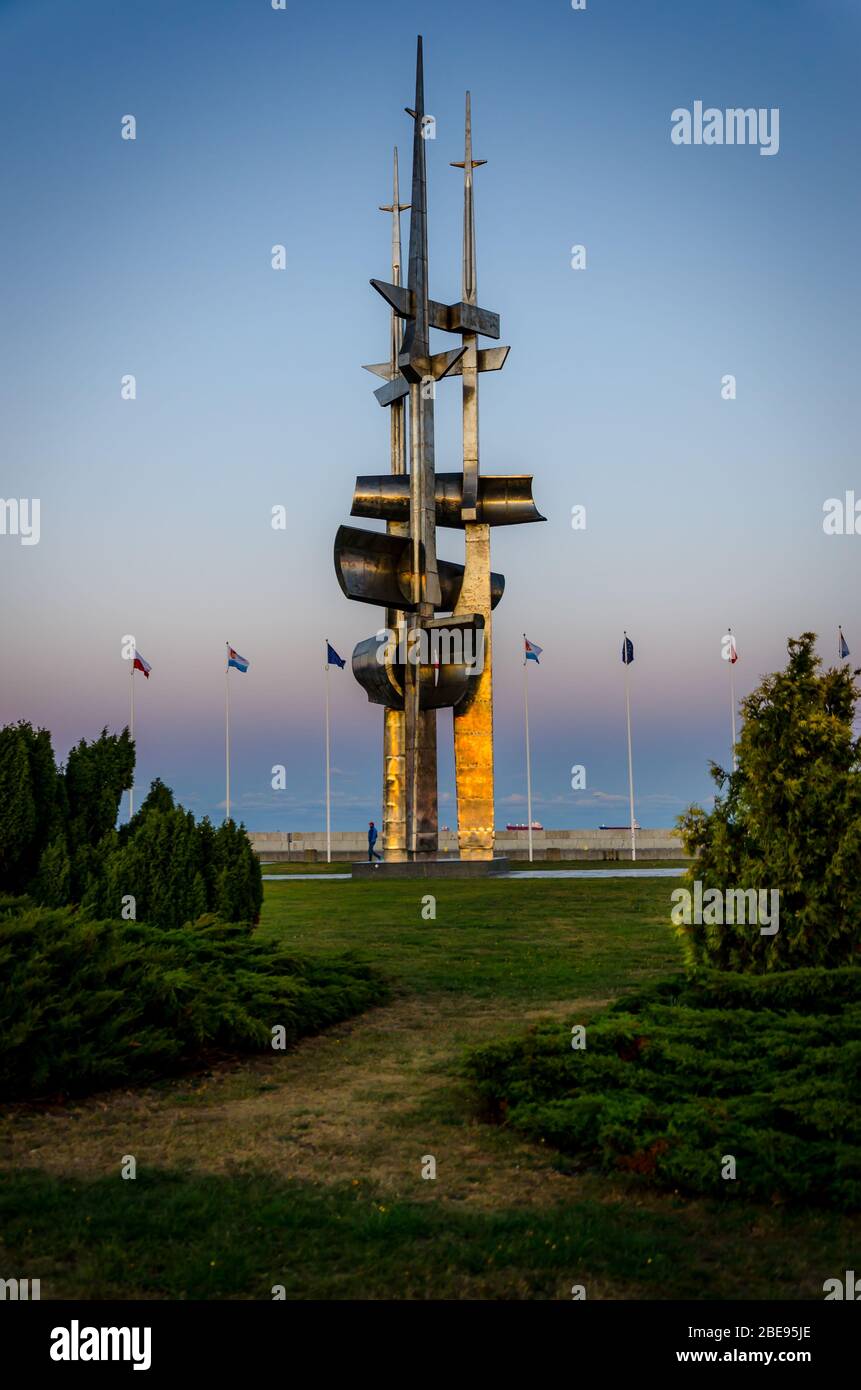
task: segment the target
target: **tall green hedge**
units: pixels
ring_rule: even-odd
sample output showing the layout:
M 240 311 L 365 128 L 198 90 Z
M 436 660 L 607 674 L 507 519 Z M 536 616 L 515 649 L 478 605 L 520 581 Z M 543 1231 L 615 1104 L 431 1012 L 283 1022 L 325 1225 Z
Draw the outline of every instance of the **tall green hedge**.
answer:
M 36 730 L 26 721 L 0 728 L 0 892 L 19 893 L 31 884 L 38 872 L 41 856 L 50 842 L 59 835 L 64 837 L 69 815 L 65 779 L 56 767 L 49 732 L 43 729 Z
M 123 790 L 130 784 L 134 767 L 134 747 L 127 730 L 116 736 L 105 730 L 90 744 L 83 740 L 71 750 L 65 768 L 56 767 L 49 733 L 23 722 L 0 729 L 0 893 L 27 893 L 47 908 L 78 903 L 88 916 L 129 918 L 172 929 L 209 912 L 228 922 L 257 922 L 263 897 L 261 872 L 243 827 L 230 821 L 216 828 L 206 819 L 197 824 L 192 814 L 175 805 L 171 791 L 157 778 L 135 817 L 115 829 Z
M 712 811 L 694 805 L 678 820 L 686 849 L 697 856 L 685 878 L 690 890 L 697 879 L 707 888 L 779 891 L 779 932 L 762 936 L 757 926 L 702 922 L 678 925 L 690 965 L 759 972 L 815 966 L 836 967 L 861 963 L 861 741 L 853 732 L 853 717 L 860 692 L 854 673 L 847 665 L 823 671 L 814 650 L 815 634 L 807 633 L 788 642 L 789 659 L 785 670 L 766 676 L 742 703 L 743 722 L 737 748 L 737 770 L 731 773 L 713 764 L 712 772 L 718 791 Z
M 258 921 L 264 891 L 260 866 L 243 827 L 231 821 L 214 828 L 206 817 L 197 824 L 192 814 L 174 805 L 170 790 L 157 780 L 133 821 L 102 841 L 97 862 L 91 865 L 83 903 L 84 910 L 91 916 L 119 915 L 127 898 L 134 897 L 135 919 L 165 927 L 176 927 L 208 912 L 225 921 Z

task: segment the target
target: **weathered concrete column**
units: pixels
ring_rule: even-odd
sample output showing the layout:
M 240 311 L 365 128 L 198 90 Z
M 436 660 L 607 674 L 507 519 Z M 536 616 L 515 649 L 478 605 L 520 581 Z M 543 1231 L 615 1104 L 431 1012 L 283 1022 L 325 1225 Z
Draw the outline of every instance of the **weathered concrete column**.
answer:
M 466 349 L 462 364 L 463 471 L 462 516 L 465 528 L 465 573 L 455 613 L 474 613 L 484 618 L 481 674 L 453 711 L 459 850 L 462 859 L 493 859 L 494 840 L 494 802 L 490 527 L 477 521 L 479 457 L 478 362 L 477 334 L 463 333 L 463 342 Z M 485 161 L 473 160 L 470 93 L 466 94 L 466 104 L 464 161 L 456 166 L 464 169 L 464 200 L 462 284 L 464 303 L 477 304 L 477 279 L 473 189 L 473 170 Z
M 485 619 L 481 673 L 470 692 L 453 710 L 459 852 L 462 859 L 492 859 L 494 850 L 494 799 L 492 649 L 490 581 L 490 527 L 484 524 L 467 523 L 465 530 L 465 571 L 463 585 L 456 612 L 468 612 L 481 615 Z

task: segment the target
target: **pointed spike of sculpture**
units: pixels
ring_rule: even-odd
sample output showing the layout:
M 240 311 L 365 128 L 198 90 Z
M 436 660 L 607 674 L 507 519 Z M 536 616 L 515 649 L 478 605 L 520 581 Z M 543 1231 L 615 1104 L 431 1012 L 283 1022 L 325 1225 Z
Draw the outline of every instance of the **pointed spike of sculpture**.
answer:
M 472 305 L 477 305 L 477 281 L 473 189 L 472 175 L 475 168 L 485 165 L 487 160 L 473 160 L 471 109 L 471 94 L 467 90 L 465 106 L 465 152 L 463 161 L 452 161 L 452 167 L 462 168 L 464 172 L 464 205 L 462 291 L 464 303 Z
M 427 356 L 429 350 L 427 265 L 428 255 L 427 232 L 427 199 L 424 121 L 423 43 L 420 35 L 417 42 L 415 107 L 413 113 L 413 161 L 408 272 L 408 288 L 414 296 L 414 319 L 407 325 L 400 355 L 400 366 L 411 373 L 414 358 Z

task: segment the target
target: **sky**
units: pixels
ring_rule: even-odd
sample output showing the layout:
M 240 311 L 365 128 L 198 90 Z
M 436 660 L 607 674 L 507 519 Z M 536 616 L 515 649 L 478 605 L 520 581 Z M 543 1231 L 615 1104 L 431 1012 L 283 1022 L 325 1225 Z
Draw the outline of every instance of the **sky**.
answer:
M 390 321 L 368 279 L 389 277 L 392 146 L 400 147 L 403 202 L 408 200 L 416 32 L 424 34 L 426 107 L 437 125 L 427 144 L 431 297 L 460 299 L 462 173 L 464 92 L 472 92 L 475 176 L 479 304 L 500 314 L 508 364 L 481 379 L 481 466 L 486 473 L 531 473 L 543 523 L 493 532 L 493 567 L 507 576 L 494 624 L 497 825 L 526 820 L 522 632 L 545 651 L 528 669 L 534 816 L 550 828 L 623 823 L 628 810 L 622 629 L 636 644 L 630 673 L 636 815 L 642 826 L 669 826 L 689 803 L 710 797 L 709 761 L 730 762 L 730 676 L 719 647 L 729 624 L 738 637 L 737 696 L 784 663 L 787 637 L 813 629 L 825 660 L 835 661 L 837 624 L 860 653 L 859 536 L 824 534 L 823 504 L 861 486 L 857 460 L 859 344 L 857 61 L 861 15 L 855 0 L 691 0 L 500 3 L 441 0 L 431 6 L 250 0 L 0 0 L 0 160 L 5 212 L 0 222 L 0 498 L 40 499 L 39 544 L 0 533 L 0 723 L 23 718 L 51 729 L 58 759 L 78 740 L 128 723 L 130 679 L 121 639 L 131 634 L 153 673 L 136 679 L 137 786 L 159 775 L 196 814 L 224 815 L 224 642 L 251 660 L 248 674 L 231 673 L 232 811 L 254 830 L 320 831 L 324 824 L 323 650 L 326 636 L 343 656 L 380 626 L 379 610 L 345 600 L 332 569 L 333 536 L 349 518 L 355 476 L 388 470 L 388 419 L 361 364 L 386 357 Z M 382 717 L 352 677 L 330 672 L 334 830 L 380 821 Z M 672 112 L 707 107 L 779 109 L 779 147 L 674 144 Z M 437 387 L 437 469 L 460 469 L 458 379 Z M 450 713 L 440 715 L 440 824 L 456 824 Z M 462 560 L 462 534 L 440 533 L 441 556 Z M 571 790 L 572 766 L 586 767 L 586 789 Z M 572 530 L 572 507 L 586 507 L 586 529 Z M 286 247 L 286 269 L 271 268 L 274 245 Z M 586 269 L 571 268 L 574 245 L 586 247 Z M 135 116 L 136 139 L 120 138 L 126 115 Z M 122 399 L 121 380 L 132 374 L 137 398 Z M 285 789 L 270 786 L 276 765 L 286 767 Z M 270 524 L 276 506 L 287 508 L 284 530 Z

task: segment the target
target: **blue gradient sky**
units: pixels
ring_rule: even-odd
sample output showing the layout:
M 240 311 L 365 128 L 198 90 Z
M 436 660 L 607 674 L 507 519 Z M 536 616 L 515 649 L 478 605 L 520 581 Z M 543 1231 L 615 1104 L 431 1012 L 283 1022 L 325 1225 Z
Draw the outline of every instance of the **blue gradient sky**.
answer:
M 378 625 L 376 610 L 344 600 L 331 567 L 333 533 L 348 516 L 355 475 L 388 468 L 387 419 L 360 364 L 386 356 L 388 315 L 367 279 L 388 274 L 391 147 L 397 142 L 408 181 L 415 32 L 425 34 L 426 98 L 438 135 L 428 146 L 432 296 L 460 298 L 461 174 L 463 91 L 472 90 L 475 154 L 490 161 L 476 176 L 480 303 L 501 313 L 509 364 L 482 381 L 482 468 L 532 473 L 545 524 L 495 533 L 494 564 L 508 579 L 495 624 L 497 820 L 525 819 L 520 632 L 546 649 L 529 673 L 536 817 L 554 826 L 620 821 L 627 807 L 621 628 L 637 643 L 632 678 L 637 817 L 658 826 L 710 791 L 707 761 L 729 759 L 728 679 L 718 643 L 729 622 L 739 635 L 738 693 L 783 661 L 786 636 L 812 627 L 831 661 L 838 621 L 860 653 L 859 537 L 823 535 L 822 502 L 861 484 L 858 465 L 859 10 L 853 0 L 591 1 L 583 13 L 562 1 L 522 4 L 441 0 L 431 6 L 291 0 L 286 14 L 263 0 L 0 0 L 0 162 L 5 210 L 0 227 L 0 495 L 41 498 L 41 544 L 0 535 L 0 721 L 24 717 L 51 727 L 61 757 L 76 738 L 127 721 L 128 679 L 119 639 L 132 632 L 154 675 L 138 684 L 139 784 L 160 774 L 192 809 L 216 815 L 223 800 L 224 639 L 253 661 L 248 676 L 233 676 L 233 806 L 253 828 L 320 829 L 323 823 L 322 638 L 346 654 Z M 381 716 L 347 672 L 331 673 L 336 830 L 380 816 Z M 671 145 L 670 111 L 700 98 L 707 106 L 780 107 L 780 152 Z M 437 468 L 460 467 L 457 383 L 438 388 Z M 441 821 L 454 824 L 450 714 L 440 717 Z M 570 270 L 571 244 L 587 245 L 588 271 Z M 570 791 L 571 764 L 587 766 L 588 791 Z M 460 559 L 462 538 L 443 532 L 441 555 Z M 122 374 L 137 375 L 138 400 L 120 400 Z M 272 244 L 287 245 L 287 271 L 270 269 Z M 587 505 L 588 530 L 570 530 L 573 504 Z M 288 530 L 271 530 L 271 506 L 288 506 Z M 269 789 L 274 763 L 287 765 L 287 791 Z M 137 142 L 119 139 L 124 114 L 137 116 Z M 737 376 L 738 400 L 721 400 L 721 376 Z

